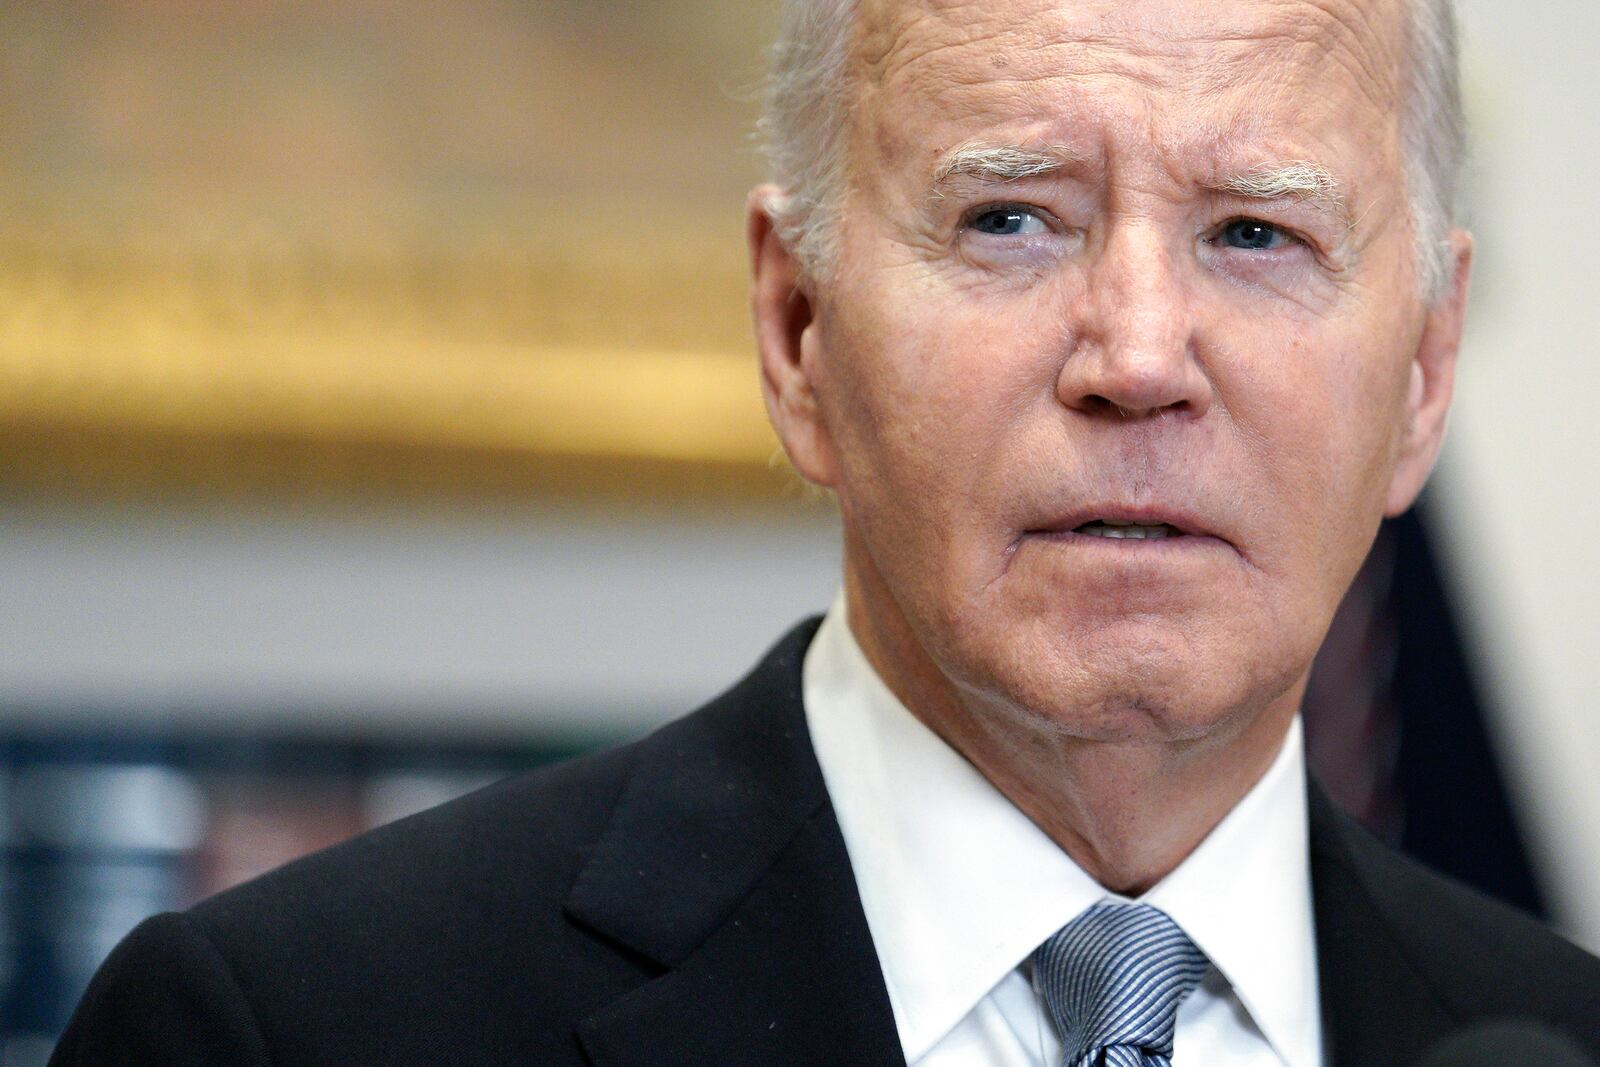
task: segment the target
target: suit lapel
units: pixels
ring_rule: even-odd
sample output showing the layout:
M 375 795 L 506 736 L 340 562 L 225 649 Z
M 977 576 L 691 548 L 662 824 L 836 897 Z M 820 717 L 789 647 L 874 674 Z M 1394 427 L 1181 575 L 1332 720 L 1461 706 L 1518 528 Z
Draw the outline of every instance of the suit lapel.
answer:
M 1327 1067 L 1396 1067 L 1414 1062 L 1453 1029 L 1457 1023 L 1403 950 L 1390 920 L 1374 900 L 1362 855 L 1383 847 L 1338 809 L 1315 784 L 1309 793 L 1311 867 Z
M 893 1016 L 846 852 L 809 739 L 800 695 L 800 661 L 816 627 L 814 620 L 787 636 L 750 676 L 717 702 L 643 741 L 611 821 L 567 899 L 568 917 L 664 968 L 666 972 L 597 1011 L 579 1026 L 579 1038 L 596 1067 L 732 1064 L 901 1063 Z

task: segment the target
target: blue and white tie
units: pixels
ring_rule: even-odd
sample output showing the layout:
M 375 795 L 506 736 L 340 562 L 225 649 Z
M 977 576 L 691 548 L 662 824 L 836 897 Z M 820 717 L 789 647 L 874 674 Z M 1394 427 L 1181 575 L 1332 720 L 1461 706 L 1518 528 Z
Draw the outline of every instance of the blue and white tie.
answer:
M 1170 1067 L 1177 1008 L 1207 972 L 1208 960 L 1170 917 L 1150 905 L 1103 901 L 1070 922 L 1034 952 L 1035 982 L 1062 1037 L 1062 1067 Z

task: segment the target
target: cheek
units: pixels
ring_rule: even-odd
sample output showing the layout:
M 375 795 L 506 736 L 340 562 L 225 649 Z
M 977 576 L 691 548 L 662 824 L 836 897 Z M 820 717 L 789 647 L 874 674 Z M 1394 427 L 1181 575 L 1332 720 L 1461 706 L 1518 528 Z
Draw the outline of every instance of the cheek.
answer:
M 1382 335 L 1347 333 L 1341 336 L 1307 337 L 1286 349 L 1233 411 L 1254 464 L 1268 484 L 1270 507 L 1285 533 L 1281 551 L 1306 568 L 1305 555 L 1313 555 L 1321 564 L 1307 568 L 1335 584 L 1357 568 L 1377 527 L 1396 456 L 1406 383 L 1397 354 L 1362 346 L 1357 337 Z
M 822 397 L 825 412 L 840 447 L 846 474 L 840 496 L 894 493 L 893 511 L 944 512 L 952 520 L 993 496 L 1000 457 L 1038 390 L 1039 368 L 1029 366 L 1017 350 L 1015 338 L 978 309 L 924 286 L 882 284 L 853 293 L 855 298 L 831 320 L 829 350 L 835 354 Z

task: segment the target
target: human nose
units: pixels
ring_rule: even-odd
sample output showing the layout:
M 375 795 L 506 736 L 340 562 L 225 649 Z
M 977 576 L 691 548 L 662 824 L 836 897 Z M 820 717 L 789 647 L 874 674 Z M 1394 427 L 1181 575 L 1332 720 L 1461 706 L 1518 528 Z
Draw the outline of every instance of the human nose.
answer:
M 1140 418 L 1174 411 L 1198 418 L 1209 408 L 1213 388 L 1197 356 L 1194 311 L 1171 256 L 1157 232 L 1130 224 L 1115 231 L 1089 266 L 1086 289 L 1077 292 L 1072 311 L 1074 341 L 1057 379 L 1058 396 L 1065 406 L 1090 415 L 1112 414 L 1122 418 Z

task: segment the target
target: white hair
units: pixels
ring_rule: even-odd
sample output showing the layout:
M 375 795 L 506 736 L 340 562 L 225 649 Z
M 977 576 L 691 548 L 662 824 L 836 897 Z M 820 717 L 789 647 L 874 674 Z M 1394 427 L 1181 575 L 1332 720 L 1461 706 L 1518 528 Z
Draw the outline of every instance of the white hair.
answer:
M 1457 263 L 1449 242 L 1450 232 L 1461 220 L 1460 185 L 1467 149 L 1467 133 L 1460 88 L 1458 29 L 1453 0 L 1408 0 L 1405 79 L 1401 121 L 1401 146 L 1405 165 L 1411 223 L 1417 244 L 1419 288 L 1430 304 L 1444 298 L 1452 284 Z
M 782 192 L 765 205 L 774 225 L 806 273 L 814 277 L 824 275 L 835 259 L 837 228 L 844 190 L 849 112 L 853 99 L 850 75 L 850 45 L 858 0 L 784 0 L 778 37 L 772 47 L 764 112 L 756 127 L 767 156 L 772 181 Z
M 764 113 L 757 126 L 774 184 L 780 191 L 765 206 L 780 234 L 809 276 L 824 277 L 835 260 L 838 224 L 845 190 L 848 128 L 854 96 L 850 68 L 852 35 L 859 0 L 784 0 L 779 33 L 772 50 Z M 1449 291 L 1455 264 L 1448 237 L 1458 220 L 1460 175 L 1466 150 L 1465 125 L 1460 94 L 1457 31 L 1453 0 L 1406 0 L 1407 15 L 1400 136 L 1412 229 L 1416 244 L 1419 291 L 1432 304 Z

